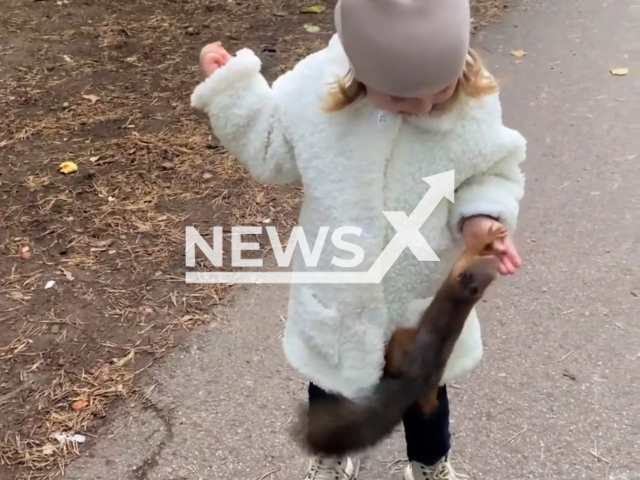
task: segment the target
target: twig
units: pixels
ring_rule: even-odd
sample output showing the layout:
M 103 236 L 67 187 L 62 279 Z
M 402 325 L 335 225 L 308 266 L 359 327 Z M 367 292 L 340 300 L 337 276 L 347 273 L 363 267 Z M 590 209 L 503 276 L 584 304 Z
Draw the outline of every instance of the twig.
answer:
M 593 450 L 589 450 L 589 453 L 599 462 L 603 462 L 610 466 L 611 462 L 603 457 L 598 453 L 597 444 L 597 443 L 594 439 L 594 448 Z
M 560 363 L 564 360 L 574 352 L 574 350 L 572 350 L 569 352 L 561 358 L 558 362 L 559 363 Z
M 528 429 L 528 427 L 526 427 L 522 429 L 522 430 L 515 434 L 506 441 L 505 443 L 512 443 L 517 437 L 517 441 L 514 443 L 518 443 L 522 436 Z
M 276 473 L 282 469 L 282 467 L 278 467 L 274 469 L 254 478 L 253 480 L 263 480 L 271 476 Z

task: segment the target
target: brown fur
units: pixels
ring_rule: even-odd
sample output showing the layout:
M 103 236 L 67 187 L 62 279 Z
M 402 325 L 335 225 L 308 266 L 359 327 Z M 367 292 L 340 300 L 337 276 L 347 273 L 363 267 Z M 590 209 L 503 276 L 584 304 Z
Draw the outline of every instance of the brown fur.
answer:
M 418 402 L 425 413 L 433 412 L 438 406 L 436 394 L 439 383 L 450 355 L 471 310 L 498 275 L 499 262 L 494 249 L 494 242 L 506 237 L 506 231 L 501 227 L 492 230 L 474 245 L 466 249 L 455 263 L 448 276 L 423 314 L 416 328 L 400 328 L 395 331 L 388 344 L 385 358 L 386 362 L 384 375 L 371 396 L 363 401 L 355 401 L 339 396 L 301 406 L 298 420 L 293 429 L 294 438 L 311 454 L 342 455 L 374 446 L 389 435 L 400 422 L 405 411 L 413 402 Z
M 385 375 L 392 377 L 397 377 L 401 375 L 403 361 L 410 351 L 418 335 L 419 330 L 433 323 L 437 310 L 433 310 L 433 317 L 425 312 L 418 326 L 413 328 L 398 328 L 394 333 L 388 343 L 385 358 Z M 456 263 L 448 279 L 458 276 L 460 272 L 481 258 L 493 255 L 493 241 L 503 238 L 506 234 L 505 230 L 499 229 L 489 233 L 489 238 L 482 238 L 475 247 L 464 251 Z M 419 402 L 422 411 L 427 415 L 436 411 L 438 407 L 437 394 L 437 386 Z M 450 319 L 449 326 L 453 327 Z

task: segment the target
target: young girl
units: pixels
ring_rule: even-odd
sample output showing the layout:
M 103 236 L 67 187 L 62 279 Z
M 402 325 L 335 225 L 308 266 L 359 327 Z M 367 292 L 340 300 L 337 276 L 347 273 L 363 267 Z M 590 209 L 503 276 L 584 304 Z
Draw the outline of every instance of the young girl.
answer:
M 262 63 L 250 49 L 242 49 L 233 57 L 218 43 L 205 46 L 199 60 L 207 77 L 192 94 L 192 105 L 206 112 L 217 138 L 260 182 L 285 183 L 301 179 L 306 193 L 299 220 L 306 237 L 313 243 L 322 227 L 357 226 L 360 234 L 349 240 L 363 248 L 365 254 L 348 258 L 330 241 L 326 241 L 315 265 L 306 265 L 299 249 L 294 252 L 293 271 L 345 271 L 343 264 L 356 263 L 350 270 L 367 271 L 396 232 L 383 211 L 404 212 L 408 217 L 429 188 L 422 178 L 455 169 L 455 201 L 442 200 L 419 230 L 441 261 L 421 262 L 406 248 L 379 284 L 292 284 L 284 346 L 285 355 L 292 366 L 309 380 L 309 402 L 336 392 L 353 399 L 367 394 L 379 379 L 383 369 L 385 344 L 397 326 L 415 324 L 463 245 L 498 221 L 511 231 L 515 228 L 525 184 L 519 165 L 525 158 L 525 140 L 519 133 L 504 126 L 496 84 L 469 46 L 470 14 L 468 0 L 340 0 L 336 8 L 337 32 L 324 50 L 311 54 L 269 86 L 260 72 Z M 405 474 L 405 480 L 455 479 L 449 463 L 450 439 L 446 384 L 471 372 L 481 360 L 483 350 L 478 317 L 472 312 L 447 364 L 439 394 L 439 410 L 426 418 L 417 406 L 408 410 L 403 421 L 409 462 Z M 342 480 L 354 478 L 353 462 L 349 459 L 314 458 L 305 478 L 313 480 Z M 501 243 L 501 274 L 514 274 L 521 262 L 510 240 Z

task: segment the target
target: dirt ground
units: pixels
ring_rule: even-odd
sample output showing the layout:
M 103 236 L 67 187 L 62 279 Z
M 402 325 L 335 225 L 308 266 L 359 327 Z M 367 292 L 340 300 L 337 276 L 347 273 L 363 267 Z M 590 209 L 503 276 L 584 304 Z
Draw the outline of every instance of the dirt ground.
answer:
M 113 402 L 125 397 L 144 400 L 145 392 L 136 390 L 136 376 L 174 347 L 196 325 L 217 320 L 209 314 L 228 292 L 228 287 L 184 285 L 184 227 L 190 225 L 205 233 L 214 225 L 256 225 L 270 220 L 285 233 L 295 222 L 301 188 L 260 186 L 215 142 L 205 118 L 189 108 L 189 96 L 201 78 L 197 63 L 199 49 L 209 41 L 221 40 L 232 51 L 247 45 L 263 55 L 265 76 L 270 80 L 311 51 L 322 47 L 331 35 L 332 3 L 321 14 L 301 14 L 301 7 L 317 4 L 288 0 L 278 2 L 238 0 L 3 0 L 0 15 L 0 316 L 0 479 L 50 479 L 60 474 L 82 446 L 58 440 L 55 435 L 79 433 L 90 436 L 106 417 Z M 474 4 L 474 28 L 498 17 L 503 5 L 499 0 L 486 0 Z M 79 171 L 65 176 L 57 168 L 65 161 L 75 162 Z M 318 33 L 307 32 L 306 23 L 321 27 Z

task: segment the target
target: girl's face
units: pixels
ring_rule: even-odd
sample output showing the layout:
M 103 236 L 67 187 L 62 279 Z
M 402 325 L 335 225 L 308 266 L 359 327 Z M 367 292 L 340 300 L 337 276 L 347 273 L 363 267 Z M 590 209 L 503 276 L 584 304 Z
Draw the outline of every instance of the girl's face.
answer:
M 366 87 L 367 96 L 376 107 L 387 112 L 415 116 L 429 114 L 435 105 L 445 102 L 451 98 L 455 91 L 456 86 L 458 82 L 455 82 L 438 93 L 419 98 L 403 98 L 390 96 Z

